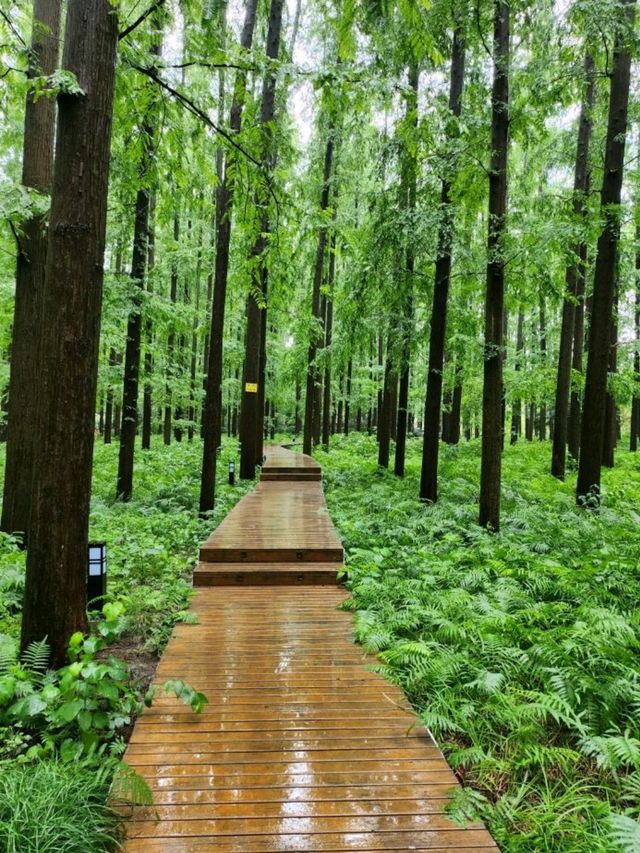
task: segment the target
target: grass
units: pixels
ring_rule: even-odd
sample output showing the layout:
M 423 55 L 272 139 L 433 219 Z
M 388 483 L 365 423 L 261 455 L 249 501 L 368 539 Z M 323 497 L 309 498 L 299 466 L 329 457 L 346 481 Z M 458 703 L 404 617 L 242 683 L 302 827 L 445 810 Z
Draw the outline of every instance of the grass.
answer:
M 0 850 L 6 853 L 101 853 L 113 850 L 119 837 L 120 817 L 105 805 L 111 780 L 91 769 L 74 764 L 51 761 L 40 761 L 29 765 L 15 763 L 0 765 Z
M 317 454 L 326 476 L 328 505 L 347 549 L 348 584 L 353 594 L 357 638 L 366 648 L 379 654 L 381 674 L 403 687 L 426 725 L 433 731 L 466 788 L 455 798 L 454 817 L 483 817 L 504 851 L 552 851 L 556 853 L 599 853 L 640 850 L 637 840 L 640 803 L 640 467 L 638 457 L 620 451 L 615 469 L 604 473 L 604 507 L 598 515 L 575 508 L 575 475 L 560 483 L 549 475 L 550 445 L 521 443 L 504 451 L 502 531 L 492 536 L 478 527 L 479 446 L 477 442 L 442 449 L 441 498 L 435 507 L 417 502 L 421 442 L 409 441 L 407 478 L 402 482 L 376 467 L 375 440 L 357 436 L 337 440 L 330 454 Z

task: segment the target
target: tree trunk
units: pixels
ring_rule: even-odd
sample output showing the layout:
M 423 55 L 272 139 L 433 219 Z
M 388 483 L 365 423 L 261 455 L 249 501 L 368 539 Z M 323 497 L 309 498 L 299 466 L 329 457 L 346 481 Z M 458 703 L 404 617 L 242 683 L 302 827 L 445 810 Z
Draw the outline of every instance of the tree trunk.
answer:
M 296 377 L 295 400 L 295 432 L 296 438 L 299 434 L 302 426 L 301 422 L 300 413 L 301 391 L 301 387 L 300 380 Z
M 579 279 L 584 284 L 584 273 L 581 262 L 583 254 L 583 239 L 579 238 L 573 247 L 573 260 L 566 269 L 566 293 L 563 303 L 555 399 L 551 473 L 563 481 L 565 474 L 566 450 L 569 427 L 569 407 L 570 403 L 572 347 L 577 325 L 577 310 L 582 311 L 581 306 L 577 308 Z M 583 97 L 579 122 L 574 181 L 573 204 L 573 216 L 580 221 L 584 220 L 586 200 L 589 184 L 589 151 L 593 125 L 592 114 L 595 98 L 595 63 L 591 50 L 586 51 L 584 66 L 586 89 Z M 581 328 L 579 332 L 581 339 L 583 333 Z
M 267 375 L 266 365 L 267 355 L 267 309 L 266 304 L 261 311 L 260 342 L 260 364 L 258 398 L 258 410 L 256 422 L 256 455 L 258 464 L 262 464 L 264 456 L 264 440 L 265 434 L 263 429 L 265 418 L 266 381 Z M 264 290 L 265 300 L 267 295 L 267 288 L 268 278 L 266 271 L 262 281 Z
M 303 444 L 303 450 L 304 454 L 310 454 L 312 449 L 314 408 L 314 401 L 318 379 L 318 369 L 316 365 L 316 353 L 319 340 L 315 324 L 311 332 L 308 351 L 307 367 L 305 410 Z M 311 312 L 314 324 L 320 317 L 320 301 L 327 233 L 327 226 L 323 221 L 319 229 L 313 283 Z M 328 209 L 330 197 L 334 142 L 334 127 L 330 123 L 324 157 L 323 180 L 320 207 L 321 214 Z
M 266 254 L 270 229 L 269 200 L 264 189 L 256 192 L 256 205 L 261 212 L 259 230 L 251 251 L 252 263 L 252 289 L 247 298 L 246 314 L 247 318 L 245 346 L 245 373 L 241 394 L 240 427 L 241 450 L 240 455 L 240 478 L 255 479 L 255 466 L 258 461 L 257 434 L 261 427 L 262 413 L 259 409 L 260 361 L 261 347 L 261 307 L 256 300 L 257 293 L 264 302 L 266 297 L 267 281 Z M 264 168 L 271 172 L 275 165 L 272 126 L 275 114 L 276 76 L 275 71 L 264 74 L 260 120 L 264 142 L 262 161 Z M 271 0 L 266 48 L 266 56 L 277 61 L 280 45 L 282 15 L 284 0 Z
M 541 365 L 544 371 L 546 367 L 547 355 L 546 309 L 544 295 L 540 291 L 539 298 L 539 341 Z M 546 401 L 544 395 L 544 384 L 540 396 L 539 422 L 538 433 L 540 441 L 546 441 L 546 426 L 547 414 Z
M 47 250 L 46 217 L 35 216 L 22 223 L 17 256 L 16 283 L 7 407 L 6 452 L 1 528 L 4 532 L 28 534 L 32 475 L 35 455 L 33 417 L 40 403 L 36 396 L 40 373 L 34 341 L 38 339 L 42 317 L 42 303 Z M 55 100 L 48 97 L 40 97 L 36 102 L 29 91 L 26 101 L 23 148 L 22 185 L 46 194 L 51 190 L 55 127 Z M 61 0 L 34 0 L 32 41 L 30 46 L 28 77 L 53 74 L 58 64 Z
M 351 357 L 348 362 L 347 369 L 346 380 L 344 413 L 345 411 L 344 424 L 344 432 L 345 436 L 348 436 L 350 427 L 351 407 L 352 378 L 353 362 Z
M 593 303 L 589 333 L 589 349 L 581 430 L 581 444 L 577 488 L 577 502 L 582 505 L 589 499 L 591 505 L 599 505 L 601 464 L 604 435 L 604 415 L 607 387 L 607 380 L 619 234 L 619 207 L 621 198 L 630 80 L 631 57 L 627 31 L 620 29 L 616 36 L 614 50 L 603 180 L 601 194 L 601 211 L 604 221 L 604 228 L 599 238 L 594 277 Z M 620 0 L 620 11 L 632 27 L 635 18 L 635 0 Z
M 580 248 L 579 264 L 577 274 L 576 298 L 573 340 L 572 370 L 577 373 L 582 374 L 583 368 L 583 356 L 585 340 L 585 295 L 587 260 L 587 246 L 583 243 Z M 568 425 L 567 448 L 569 454 L 573 460 L 577 461 L 579 456 L 581 420 L 581 395 L 575 387 L 571 389 Z
M 387 357 L 385 367 L 382 403 L 378 421 L 378 437 L 379 441 L 378 454 L 378 463 L 380 467 L 388 468 L 390 452 L 391 427 L 393 403 L 393 386 L 396 382 L 395 370 L 392 359 L 392 352 L 391 333 L 387 343 Z
M 381 376 L 383 379 L 383 373 L 382 368 L 384 363 L 383 360 L 383 338 L 381 332 L 378 336 L 378 370 L 376 382 L 377 387 L 376 402 L 376 406 L 374 414 L 374 425 L 376 428 L 376 440 L 379 441 L 379 425 L 382 411 L 382 407 L 384 388 L 384 378 L 381 384 Z
M 153 365 L 153 322 L 149 311 L 145 319 L 145 341 L 144 372 L 145 378 L 143 396 L 143 410 L 141 446 L 143 450 L 149 450 L 151 446 L 153 408 L 152 387 Z M 153 291 L 150 276 L 155 264 L 155 196 L 153 192 L 150 197 L 150 204 L 148 238 L 148 250 L 147 267 L 148 271 L 147 284 L 147 291 L 150 295 Z
M 173 378 L 175 371 L 175 323 L 172 319 L 167 342 L 166 400 L 165 398 L 163 433 L 164 443 L 167 447 L 171 442 L 173 406 L 172 408 Z M 170 300 L 172 305 L 177 304 L 178 270 L 177 261 L 173 259 L 170 286 Z M 176 251 L 178 247 L 180 238 L 180 220 L 178 212 L 175 212 L 173 222 L 173 237 Z
M 39 375 L 34 468 L 21 641 L 22 648 L 46 637 L 51 649 L 53 667 L 66 664 L 68 641 L 73 632 L 86 630 L 86 583 L 88 532 L 107 203 L 110 145 L 119 18 L 109 0 L 68 0 L 63 67 L 74 74 L 84 94 L 61 94 L 58 98 L 58 120 L 40 342 L 38 348 Z
M 506 229 L 508 148 L 509 144 L 509 69 L 510 9 L 506 0 L 495 0 L 494 41 L 494 77 L 492 95 L 492 149 L 489 184 L 488 258 L 485 309 L 485 340 L 484 363 L 483 412 L 479 521 L 481 525 L 496 531 L 500 528 L 501 459 L 504 433 L 503 412 L 503 337 L 505 264 L 502 241 Z
M 203 240 L 202 229 L 200 229 L 198 240 L 198 251 L 196 264 L 195 283 L 195 300 L 194 313 L 192 323 L 190 377 L 190 400 L 188 416 L 189 421 L 188 430 L 188 440 L 192 443 L 195 433 L 197 415 L 196 408 L 196 383 L 198 356 L 198 336 L 197 332 L 198 328 L 200 312 L 201 290 L 201 277 Z
M 635 303 L 634 322 L 636 346 L 634 356 L 634 392 L 632 396 L 631 426 L 630 437 L 630 451 L 636 452 L 638 447 L 638 440 L 640 436 L 640 206 L 637 212 L 636 236 L 637 246 L 635 258 Z
M 512 409 L 511 435 L 510 444 L 515 445 L 521 433 L 522 411 L 522 401 L 519 395 L 513 400 Z M 517 328 L 515 370 L 517 376 L 522 368 L 522 355 L 524 344 L 523 328 L 524 322 L 524 314 L 521 304 L 518 311 Z
M 123 381 L 122 421 L 116 491 L 116 498 L 128 502 L 132 495 L 134 466 L 135 444 L 138 422 L 138 397 L 142 328 L 142 295 L 144 288 L 148 257 L 150 210 L 150 199 L 149 174 L 152 161 L 155 129 L 152 117 L 148 114 L 143 121 L 141 129 L 142 151 L 138 174 L 140 183 L 136 196 L 131 275 L 135 288 L 133 292 L 133 302 L 128 319 Z M 151 49 L 152 62 L 160 56 L 160 44 L 154 43 Z M 153 103 L 148 110 L 155 109 Z
M 457 363 L 455 372 L 450 424 L 450 429 L 449 442 L 453 445 L 458 444 L 460 439 L 461 414 L 462 394 L 462 384 L 460 376 L 459 364 Z
M 225 307 L 231 236 L 231 221 L 233 206 L 236 170 L 233 156 L 230 149 L 227 154 L 223 178 L 217 198 L 217 211 L 216 215 L 217 229 L 214 289 L 211 315 L 209 355 L 203 418 L 203 456 L 199 508 L 202 516 L 213 509 L 215 497 L 216 453 L 221 424 L 221 398 L 223 339 Z M 242 126 L 242 114 L 246 96 L 247 70 L 237 70 L 230 119 L 230 130 L 235 137 L 239 134 Z M 251 49 L 256 20 L 257 0 L 247 0 L 245 16 L 240 45 L 245 52 Z
M 442 220 L 439 228 L 429 347 L 429 355 L 423 429 L 422 467 L 421 471 L 420 500 L 435 503 L 438 497 L 438 463 L 442 393 L 447 317 L 448 295 L 450 285 L 454 228 L 451 206 L 451 190 L 455 175 L 446 175 L 442 182 L 441 193 L 441 210 Z M 457 22 L 453 37 L 449 103 L 449 110 L 456 119 L 461 116 L 465 66 L 464 22 Z
M 615 399 L 611 391 L 607 389 L 605 401 L 604 428 L 602 463 L 604 467 L 613 468 L 617 438 L 618 415 Z M 608 374 L 611 375 L 617 372 L 618 321 L 618 294 L 614 298 L 614 306 L 610 332 L 610 344 L 608 370 Z
M 325 326 L 325 352 L 326 356 L 324 378 L 323 415 L 322 430 L 322 442 L 325 452 L 329 450 L 331 422 L 331 353 L 333 326 L 333 287 L 335 276 L 335 258 L 336 238 L 334 230 L 331 237 L 327 283 L 329 292 L 327 296 Z
M 399 477 L 404 477 L 407 433 L 407 414 L 409 397 L 411 346 L 413 319 L 413 280 L 415 264 L 414 237 L 410 234 L 405 240 L 405 257 L 404 306 L 402 347 L 400 359 L 399 384 L 396 429 L 396 442 L 394 464 L 394 474 Z M 403 182 L 405 186 L 402 202 L 406 207 L 409 219 L 409 229 L 413 232 L 417 189 L 417 171 L 415 154 L 406 149 L 404 156 Z M 417 66 L 412 64 L 409 69 L 408 80 L 410 92 L 406 106 L 407 110 L 406 119 L 415 133 L 418 125 L 418 102 L 419 70 Z
M 109 363 L 109 382 L 106 395 L 105 415 L 104 444 L 111 444 L 112 440 L 113 418 L 113 387 L 111 383 L 111 373 L 118 363 L 118 358 L 115 350 L 112 346 L 110 350 Z

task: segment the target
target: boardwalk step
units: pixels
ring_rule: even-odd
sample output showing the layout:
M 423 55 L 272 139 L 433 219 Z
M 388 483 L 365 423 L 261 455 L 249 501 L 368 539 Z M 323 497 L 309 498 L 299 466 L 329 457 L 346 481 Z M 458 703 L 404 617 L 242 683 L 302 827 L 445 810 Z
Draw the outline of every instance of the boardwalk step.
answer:
M 245 548 L 219 546 L 206 543 L 200 548 L 200 561 L 206 563 L 339 563 L 343 561 L 344 553 L 342 547 L 331 547 L 327 546 L 317 547 L 262 547 L 249 545 Z
M 263 481 L 321 481 L 321 471 L 308 471 L 293 470 L 288 472 L 284 471 L 275 471 L 268 469 L 262 471 L 260 479 Z
M 334 585 L 338 583 L 337 573 L 342 567 L 340 562 L 320 562 L 301 565 L 300 563 L 250 563 L 246 565 L 230 562 L 211 563 L 200 562 L 194 571 L 193 582 L 195 587 L 216 586 L 251 586 L 318 585 Z

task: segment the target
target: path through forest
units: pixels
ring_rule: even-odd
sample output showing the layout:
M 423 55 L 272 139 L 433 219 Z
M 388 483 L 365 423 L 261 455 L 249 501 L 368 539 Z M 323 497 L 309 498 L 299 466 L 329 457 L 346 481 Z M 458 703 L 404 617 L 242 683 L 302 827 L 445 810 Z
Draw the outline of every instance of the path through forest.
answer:
M 128 823 L 127 853 L 189 853 L 193 851 L 264 853 L 269 851 L 498 850 L 487 832 L 479 823 L 460 829 L 443 814 L 448 794 L 457 781 L 428 732 L 419 727 L 401 691 L 367 669 L 362 651 L 352 643 L 352 616 L 338 609 L 346 594 L 336 583 L 342 562 L 342 547 L 326 509 L 318 464 L 308 457 L 275 447 L 269 449 L 259 486 L 241 500 L 203 546 L 193 582 L 199 587 L 192 606 L 199 618 L 197 625 L 178 624 L 157 669 L 155 683 L 160 687 L 169 679 L 184 679 L 210 699 L 201 715 L 194 714 L 173 696 L 160 695 L 137 722 L 124 759 L 151 784 L 155 806 L 135 809 Z

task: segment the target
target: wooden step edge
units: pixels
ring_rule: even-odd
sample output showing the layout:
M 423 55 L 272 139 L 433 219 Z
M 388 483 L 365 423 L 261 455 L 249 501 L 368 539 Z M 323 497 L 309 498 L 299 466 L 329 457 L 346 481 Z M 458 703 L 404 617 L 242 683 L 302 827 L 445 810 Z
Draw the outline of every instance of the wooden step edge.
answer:
M 262 472 L 281 473 L 321 473 L 321 468 L 318 464 L 312 465 L 297 466 L 295 465 L 271 464 L 267 462 L 262 467 Z
M 206 563 L 283 563 L 303 564 L 308 563 L 342 563 L 344 559 L 344 551 L 342 547 L 297 548 L 249 549 L 230 548 L 205 545 L 200 548 L 199 557 L 200 561 Z
M 321 482 L 321 475 L 304 475 L 291 473 L 287 474 L 283 473 L 271 473 L 265 472 L 261 474 L 260 479 L 263 482 L 267 481 L 290 482 Z
M 197 587 L 220 586 L 274 586 L 323 585 L 336 586 L 341 582 L 338 578 L 338 572 L 343 568 L 341 563 L 329 564 L 313 569 L 313 564 L 302 566 L 296 563 L 284 564 L 275 564 L 272 569 L 266 564 L 247 565 L 200 562 L 195 568 L 193 576 L 193 585 Z

